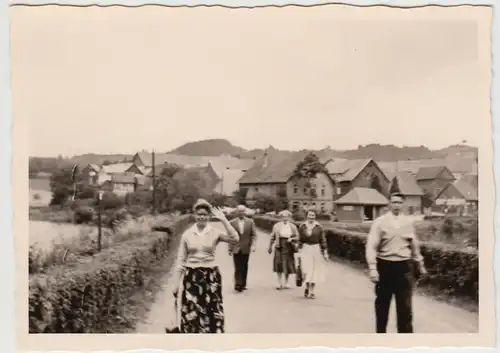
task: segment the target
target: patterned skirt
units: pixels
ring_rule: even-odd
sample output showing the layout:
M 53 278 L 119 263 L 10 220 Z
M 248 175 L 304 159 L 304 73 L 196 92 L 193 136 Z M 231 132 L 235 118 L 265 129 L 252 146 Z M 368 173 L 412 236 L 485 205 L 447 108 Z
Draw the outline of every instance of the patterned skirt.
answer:
M 183 280 L 180 308 L 180 333 L 224 333 L 224 316 L 222 292 L 222 278 L 220 273 L 218 267 L 208 268 L 191 268 L 187 267 L 185 272 Z
M 277 273 L 283 273 L 294 274 L 295 272 L 295 261 L 293 247 L 286 238 L 279 238 L 278 241 L 277 247 L 275 248 L 273 264 L 273 271 Z

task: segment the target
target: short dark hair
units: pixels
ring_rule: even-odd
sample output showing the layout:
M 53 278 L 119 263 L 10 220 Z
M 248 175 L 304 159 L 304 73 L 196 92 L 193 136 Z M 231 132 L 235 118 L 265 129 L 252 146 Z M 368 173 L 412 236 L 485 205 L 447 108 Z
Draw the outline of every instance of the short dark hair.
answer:
M 402 199 L 403 201 L 405 200 L 405 196 L 401 193 L 399 192 L 395 192 L 390 194 L 390 198 L 394 197 L 398 197 Z

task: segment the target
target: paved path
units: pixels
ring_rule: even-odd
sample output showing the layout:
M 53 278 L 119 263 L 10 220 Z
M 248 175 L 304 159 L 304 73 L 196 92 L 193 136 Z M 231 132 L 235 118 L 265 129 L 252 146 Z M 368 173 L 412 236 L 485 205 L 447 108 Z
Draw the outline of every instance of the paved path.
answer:
M 316 289 L 316 299 L 312 300 L 303 298 L 303 288 L 295 287 L 295 276 L 290 277 L 290 289 L 281 291 L 275 289 L 276 279 L 272 270 L 272 256 L 267 253 L 269 237 L 265 232 L 259 232 L 257 251 L 251 255 L 248 279 L 248 290 L 242 293 L 234 293 L 233 288 L 233 271 L 232 258 L 228 255 L 226 244 L 221 244 L 217 254 L 223 276 L 224 305 L 226 316 L 226 333 L 373 333 L 374 327 L 374 291 L 373 286 L 363 272 L 335 262 L 330 263 L 325 283 Z M 478 314 L 467 311 L 417 294 L 414 299 L 414 326 L 417 333 L 471 333 L 478 331 Z M 172 296 L 167 279 L 164 291 L 159 293 L 146 321 L 140 324 L 136 330 L 140 333 L 163 333 L 167 316 L 171 312 Z M 393 301 L 388 331 L 395 332 L 395 310 Z

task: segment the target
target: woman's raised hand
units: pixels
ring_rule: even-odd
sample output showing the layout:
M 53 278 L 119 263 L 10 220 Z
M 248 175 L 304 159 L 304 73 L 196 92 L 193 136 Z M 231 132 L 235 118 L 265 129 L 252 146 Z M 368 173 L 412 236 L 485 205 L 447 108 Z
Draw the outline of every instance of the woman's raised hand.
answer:
M 225 215 L 222 210 L 218 207 L 213 207 L 212 206 L 211 211 L 214 217 L 221 221 L 223 221 L 227 219 Z

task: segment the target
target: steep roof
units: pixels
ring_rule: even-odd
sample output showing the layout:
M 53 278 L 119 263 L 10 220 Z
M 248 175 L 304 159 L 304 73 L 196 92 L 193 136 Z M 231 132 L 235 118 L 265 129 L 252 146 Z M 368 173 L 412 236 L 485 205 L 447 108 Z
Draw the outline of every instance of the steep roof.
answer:
M 159 165 L 167 163 L 176 164 L 183 167 L 200 167 L 205 166 L 210 162 L 214 167 L 214 169 L 226 168 L 247 170 L 253 164 L 254 160 L 252 159 L 242 159 L 227 155 L 215 156 L 192 156 L 164 153 L 155 153 L 155 164 Z M 148 152 L 142 151 L 137 153 L 137 154 L 146 167 L 150 167 L 152 164 L 152 154 Z
M 345 195 L 339 199 L 334 202 L 335 204 L 354 205 L 388 205 L 389 201 L 386 197 L 376 190 L 371 188 L 356 187 L 352 189 Z
M 448 169 L 446 166 L 442 165 L 439 165 L 435 166 L 421 167 L 416 174 L 417 181 L 418 180 L 425 180 L 434 179 L 438 177 L 439 175 L 443 170 L 444 169 Z
M 402 171 L 398 171 L 400 172 L 387 173 L 387 177 L 388 177 L 392 185 L 394 178 L 397 178 L 398 188 L 399 186 L 399 192 L 406 196 L 421 196 L 425 194 L 418 184 L 415 176 L 408 172 Z
M 477 164 L 474 159 L 466 158 L 443 158 L 439 159 L 435 158 L 436 159 L 407 160 L 403 160 L 395 162 L 376 162 L 384 172 L 407 171 L 417 175 L 419 168 L 433 166 L 446 166 L 451 171 L 455 173 L 468 173 L 477 174 Z
M 126 163 L 116 163 L 102 166 L 102 171 L 109 174 L 116 173 L 123 173 L 132 166 L 133 163 L 128 162 Z
M 476 174 L 465 174 L 467 175 L 463 175 L 459 180 L 460 181 L 465 182 L 469 184 L 475 188 L 477 191 L 478 187 L 478 175 Z
M 253 167 L 248 170 L 239 180 L 239 184 L 275 183 L 286 183 L 293 174 L 293 172 L 298 163 L 302 161 L 309 152 L 309 151 L 304 150 L 285 157 L 282 156 L 284 155 L 270 154 L 265 155 L 255 163 Z
M 361 172 L 373 159 L 368 158 L 366 159 L 353 159 L 349 160 L 345 159 L 334 159 L 327 163 L 326 166 L 330 174 L 334 177 L 336 181 L 351 181 L 357 177 Z
M 478 201 L 478 194 L 477 189 L 466 180 L 462 179 L 459 180 L 454 182 L 453 184 L 456 188 L 464 197 L 467 201 Z

